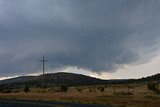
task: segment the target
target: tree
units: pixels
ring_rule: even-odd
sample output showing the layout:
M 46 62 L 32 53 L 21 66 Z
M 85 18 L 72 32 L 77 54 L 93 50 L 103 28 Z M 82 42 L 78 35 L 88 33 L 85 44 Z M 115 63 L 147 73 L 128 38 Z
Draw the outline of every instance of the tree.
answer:
M 61 91 L 66 92 L 68 89 L 69 88 L 65 85 L 62 85 L 61 87 Z
M 158 83 L 154 82 L 151 82 L 147 84 L 148 89 L 153 91 L 157 91 L 158 92 L 159 91 L 159 87 Z
M 27 86 L 24 87 L 24 92 L 26 92 L 26 93 L 30 91 L 29 87 Z
M 101 87 L 100 90 L 102 92 L 104 92 L 105 88 L 104 90 L 104 87 Z

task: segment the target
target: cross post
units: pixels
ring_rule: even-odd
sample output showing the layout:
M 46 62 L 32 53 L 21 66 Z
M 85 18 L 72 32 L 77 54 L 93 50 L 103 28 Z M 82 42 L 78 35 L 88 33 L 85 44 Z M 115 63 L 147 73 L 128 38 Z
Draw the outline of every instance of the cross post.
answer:
M 43 80 L 43 88 L 45 88 L 44 78 L 45 70 L 45 62 L 48 62 L 48 60 L 46 60 L 44 56 L 43 56 L 42 60 L 39 60 L 39 62 L 42 62 L 43 66 L 43 78 L 42 76 Z
M 42 62 L 43 66 L 43 76 L 45 73 L 45 62 L 48 62 L 48 60 L 46 60 L 44 56 L 43 56 L 42 60 L 38 60 L 41 62 Z

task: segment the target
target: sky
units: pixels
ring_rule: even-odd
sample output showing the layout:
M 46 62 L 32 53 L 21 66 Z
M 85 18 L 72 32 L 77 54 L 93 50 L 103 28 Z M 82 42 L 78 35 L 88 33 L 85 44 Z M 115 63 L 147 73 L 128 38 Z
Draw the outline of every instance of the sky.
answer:
M 46 73 L 63 72 L 70 72 L 88 75 L 104 79 L 139 78 L 159 73 L 160 65 L 160 0 L 0 0 L 0 79 L 22 75 L 35 75 L 41 74 L 42 68 L 42 63 L 38 61 L 44 56 L 48 61 L 46 64 Z

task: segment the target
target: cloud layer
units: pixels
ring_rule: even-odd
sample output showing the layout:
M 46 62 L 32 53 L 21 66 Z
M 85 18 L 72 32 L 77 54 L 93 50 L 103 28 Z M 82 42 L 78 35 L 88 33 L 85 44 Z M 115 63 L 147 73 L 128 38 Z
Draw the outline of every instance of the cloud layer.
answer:
M 126 0 L 100 0 L 102 1 L 94 0 L 31 0 L 0 0 L 0 71 L 0 76 L 19 74 L 25 74 L 35 72 L 39 70 L 41 65 L 38 61 L 41 56 L 45 55 L 49 61 L 50 69 L 54 69 L 71 66 L 89 70 L 97 73 L 114 71 L 126 64 L 139 64 L 148 62 L 158 54 L 160 49 L 160 11 L 160 1 L 156 0 L 134 0 L 130 1 Z

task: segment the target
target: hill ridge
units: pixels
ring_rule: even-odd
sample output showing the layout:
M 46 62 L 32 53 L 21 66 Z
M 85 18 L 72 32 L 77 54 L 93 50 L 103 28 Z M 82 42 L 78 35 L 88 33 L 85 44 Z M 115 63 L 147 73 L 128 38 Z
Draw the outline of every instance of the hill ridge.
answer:
M 5 80 L 1 80 L 0 82 L 0 86 L 6 86 L 17 87 L 21 87 L 25 85 L 27 85 L 33 87 L 42 87 L 43 83 L 45 83 L 45 86 L 48 87 L 52 87 L 56 85 L 57 86 L 65 85 L 69 86 L 90 85 L 97 85 L 114 84 L 132 83 L 140 82 L 144 82 L 155 81 L 160 82 L 160 74 L 157 74 L 150 76 L 143 78 L 145 77 L 138 79 L 126 79 L 118 80 L 120 79 L 114 80 L 104 80 L 97 78 L 81 74 L 72 73 L 64 72 L 59 72 L 55 73 L 50 73 L 42 75 L 34 76 L 22 76 L 14 78 L 7 79 Z
M 71 86 L 74 85 L 92 85 L 105 83 L 103 82 L 107 80 L 102 80 L 98 78 L 93 77 L 81 74 L 71 73 L 62 72 L 58 72 L 56 73 L 50 73 L 42 75 L 34 76 L 22 76 L 14 78 L 3 80 L 0 81 L 0 85 L 6 84 L 19 85 L 24 84 L 29 85 L 33 86 L 31 85 L 41 86 L 43 82 L 43 79 L 47 87 L 48 86 L 52 86 L 56 84 L 57 85 L 61 85 L 63 84 Z

